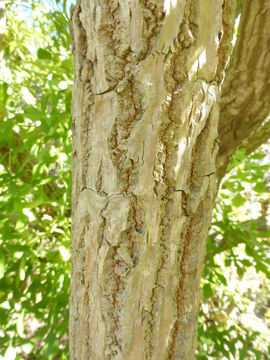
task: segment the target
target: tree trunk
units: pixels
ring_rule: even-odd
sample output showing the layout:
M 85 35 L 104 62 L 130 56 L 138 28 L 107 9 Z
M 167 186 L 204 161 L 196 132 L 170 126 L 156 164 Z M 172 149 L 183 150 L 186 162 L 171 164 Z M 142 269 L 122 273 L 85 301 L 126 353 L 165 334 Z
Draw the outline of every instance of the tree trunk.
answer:
M 80 0 L 73 12 L 72 25 L 75 77 L 73 101 L 73 176 L 72 265 L 70 311 L 70 359 L 173 359 L 192 360 L 196 349 L 197 323 L 200 295 L 200 283 L 205 253 L 205 244 L 217 190 L 216 163 L 220 90 L 225 68 L 230 56 L 236 10 L 234 0 L 131 1 L 119 0 Z

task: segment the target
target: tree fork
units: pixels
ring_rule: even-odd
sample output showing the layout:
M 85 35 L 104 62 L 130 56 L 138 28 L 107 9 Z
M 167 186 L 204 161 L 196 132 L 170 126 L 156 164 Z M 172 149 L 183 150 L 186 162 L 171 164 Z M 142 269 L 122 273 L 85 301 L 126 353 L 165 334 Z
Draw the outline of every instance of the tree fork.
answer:
M 221 85 L 231 53 L 236 13 L 236 1 L 184 0 L 164 8 L 164 1 L 80 0 L 72 13 L 72 36 L 75 75 L 73 97 L 73 167 L 72 266 L 70 309 L 70 359 L 176 359 L 191 360 L 195 355 L 200 294 L 200 282 L 205 254 L 205 244 L 217 191 L 218 176 L 216 167 L 218 147 L 222 134 L 218 133 L 220 112 Z

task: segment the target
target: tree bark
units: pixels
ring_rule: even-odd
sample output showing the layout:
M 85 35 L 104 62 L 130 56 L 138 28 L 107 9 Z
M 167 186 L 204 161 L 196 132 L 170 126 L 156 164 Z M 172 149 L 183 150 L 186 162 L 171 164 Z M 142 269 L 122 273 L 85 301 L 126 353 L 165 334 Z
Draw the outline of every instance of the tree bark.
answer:
M 242 1 L 241 16 L 236 44 L 233 51 L 222 88 L 219 127 L 219 152 L 217 160 L 217 170 L 219 178 L 223 177 L 231 157 L 237 148 L 243 146 L 249 153 L 268 140 L 270 136 L 270 56 L 269 52 L 270 36 L 270 2 L 267 0 L 258 0 L 250 1 Z
M 200 283 L 205 253 L 205 244 L 217 190 L 216 157 L 218 149 L 218 131 L 221 89 L 225 69 L 232 51 L 236 5 L 234 0 L 131 1 L 119 0 L 80 0 L 73 12 L 72 27 L 75 77 L 73 97 L 73 171 L 72 262 L 70 312 L 70 359 L 176 359 L 191 360 L 195 357 L 198 312 L 200 299 Z

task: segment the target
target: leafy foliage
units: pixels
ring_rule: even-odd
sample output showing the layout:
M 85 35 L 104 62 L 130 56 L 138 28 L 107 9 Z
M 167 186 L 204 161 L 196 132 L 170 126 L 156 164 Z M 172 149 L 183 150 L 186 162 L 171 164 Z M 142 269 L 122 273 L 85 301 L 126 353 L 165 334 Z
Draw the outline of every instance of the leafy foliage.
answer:
M 267 307 L 270 303 L 269 291 L 270 287 L 270 256 L 269 229 L 267 225 L 267 210 L 269 203 L 269 194 L 267 180 L 270 167 L 267 161 L 268 146 L 266 146 L 248 157 L 242 149 L 236 153 L 230 165 L 231 170 L 223 183 L 219 196 L 212 223 L 212 230 L 208 239 L 206 263 L 203 281 L 203 289 L 204 301 L 202 308 L 199 329 L 200 351 L 198 359 L 215 359 L 219 358 L 232 359 L 267 359 L 270 348 L 270 319 L 267 315 Z M 261 300 L 264 304 L 255 311 L 256 305 Z
M 0 230 L 1 234 L 0 271 L 0 320 L 1 324 L 0 343 L 0 353 L 10 359 L 14 358 L 15 348 L 23 356 L 34 353 L 35 359 L 67 358 L 68 298 L 69 278 L 70 216 L 71 160 L 71 100 L 72 66 L 67 10 L 59 7 L 49 11 L 42 6 L 23 4 L 6 5 L 6 29 L 1 39 L 2 47 L 0 95 L 1 122 L 0 133 Z
M 0 244 L 0 355 L 6 359 L 68 359 L 67 333 L 68 329 L 68 314 L 70 241 L 71 143 L 71 105 L 72 63 L 70 45 L 67 0 L 33 1 L 7 4 L 6 10 L 0 13 L 3 20 L 6 15 L 6 28 L 0 35 L 1 76 L 0 85 Z M 231 171 L 223 183 L 213 219 L 212 229 L 208 240 L 205 272 L 202 282 L 204 298 L 200 317 L 198 359 L 266 359 L 269 351 L 270 294 L 269 273 L 269 232 L 266 221 L 267 209 L 269 203 L 268 182 L 269 165 L 265 161 L 265 149 L 261 149 L 249 157 L 241 150 L 236 153 L 230 166 Z

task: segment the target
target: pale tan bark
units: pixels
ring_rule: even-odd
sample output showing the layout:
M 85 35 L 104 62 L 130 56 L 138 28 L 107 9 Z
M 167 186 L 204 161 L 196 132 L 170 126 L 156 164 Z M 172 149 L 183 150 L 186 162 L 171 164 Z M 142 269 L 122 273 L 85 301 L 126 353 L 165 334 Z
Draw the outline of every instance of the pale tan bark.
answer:
M 236 1 L 188 0 L 176 1 L 165 13 L 163 1 L 81 0 L 75 8 L 72 19 L 75 74 L 73 101 L 73 176 L 72 265 L 70 312 L 70 359 L 174 359 L 193 360 L 196 346 L 197 320 L 200 297 L 200 281 L 205 253 L 205 243 L 217 189 L 215 161 L 217 151 L 220 87 L 231 50 Z

